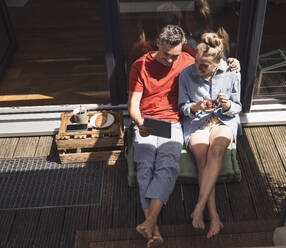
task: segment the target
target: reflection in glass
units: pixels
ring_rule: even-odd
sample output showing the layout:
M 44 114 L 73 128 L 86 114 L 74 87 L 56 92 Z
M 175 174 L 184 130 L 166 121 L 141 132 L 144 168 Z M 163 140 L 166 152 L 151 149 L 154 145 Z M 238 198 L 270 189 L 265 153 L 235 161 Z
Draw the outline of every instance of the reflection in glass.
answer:
M 194 57 L 196 54 L 196 46 L 200 39 L 201 35 L 205 32 L 215 32 L 222 26 L 221 33 L 225 39 L 225 45 L 226 57 L 234 56 L 236 48 L 236 38 L 238 25 L 239 11 L 239 2 L 235 0 L 214 0 L 176 1 L 150 1 L 146 0 L 136 1 L 132 1 L 120 0 L 120 15 L 121 35 L 123 50 L 126 60 L 127 74 L 132 63 L 147 52 L 157 50 L 156 41 L 156 37 L 161 28 L 169 24 L 175 24 L 181 26 L 184 30 L 186 34 L 188 42 L 183 51 L 190 53 Z
M 0 16 L 0 62 L 2 58 L 7 48 L 8 48 L 9 42 L 8 34 L 7 34 L 4 24 L 4 19 L 3 21 L 2 16 Z
M 286 29 L 281 27 L 281 22 L 284 18 L 285 13 L 286 9 L 286 2 L 282 3 L 281 1 L 269 1 L 267 5 L 267 9 L 266 13 L 263 33 L 260 54 L 258 62 L 257 76 L 255 81 L 254 96 L 254 100 L 260 98 L 271 99 L 271 101 L 266 101 L 270 103 L 277 102 L 286 102 Z

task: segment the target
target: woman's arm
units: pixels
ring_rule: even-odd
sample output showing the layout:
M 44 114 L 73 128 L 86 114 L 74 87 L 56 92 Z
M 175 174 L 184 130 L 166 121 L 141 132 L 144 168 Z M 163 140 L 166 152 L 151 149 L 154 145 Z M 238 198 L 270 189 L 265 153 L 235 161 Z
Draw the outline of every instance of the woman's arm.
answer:
M 179 79 L 179 88 L 178 105 L 179 111 L 186 116 L 190 116 L 194 115 L 194 111 L 191 110 L 191 106 L 193 103 L 190 98 L 188 92 L 187 84 L 189 80 L 186 72 L 184 71 L 180 74 Z
M 223 112 L 224 115 L 233 116 L 236 114 L 238 114 L 241 112 L 242 106 L 240 102 L 240 94 L 241 84 L 240 86 L 241 78 L 240 73 L 236 73 L 232 75 L 234 75 L 234 78 L 231 91 L 230 96 L 228 100 L 224 99 L 223 101 L 223 98 L 225 98 L 220 96 L 220 100 L 224 109 Z
M 184 71 L 180 74 L 179 81 L 179 94 L 178 105 L 179 111 L 185 115 L 185 116 L 194 117 L 198 111 L 200 111 L 207 112 L 206 107 L 203 100 L 200 100 L 196 102 L 190 97 L 190 92 L 189 92 L 191 89 L 187 87 L 187 85 L 193 83 L 191 78 L 189 77 L 185 71 Z

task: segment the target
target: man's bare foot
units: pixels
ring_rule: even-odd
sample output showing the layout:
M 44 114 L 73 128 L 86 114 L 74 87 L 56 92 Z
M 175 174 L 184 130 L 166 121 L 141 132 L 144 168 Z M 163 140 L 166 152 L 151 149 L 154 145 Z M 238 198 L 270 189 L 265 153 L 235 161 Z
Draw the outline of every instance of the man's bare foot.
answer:
M 153 231 L 153 236 L 147 243 L 147 248 L 158 247 L 160 247 L 164 242 L 163 238 L 160 233 L 159 230 L 158 226 L 156 225 L 155 224 Z
M 203 229 L 204 231 L 205 227 L 205 224 L 203 218 L 203 209 L 202 211 L 199 207 L 195 207 L 195 209 L 191 215 L 192 219 L 193 219 L 192 222 L 193 227 L 197 229 Z
M 142 236 L 148 240 L 150 240 L 152 237 L 152 232 L 154 224 L 151 220 L 147 219 L 142 223 L 140 224 L 136 227 L 137 232 L 139 232 Z
M 218 234 L 220 231 L 224 226 L 222 222 L 220 220 L 218 216 L 216 217 L 211 219 L 210 222 L 210 226 L 207 236 L 207 238 L 210 238 Z

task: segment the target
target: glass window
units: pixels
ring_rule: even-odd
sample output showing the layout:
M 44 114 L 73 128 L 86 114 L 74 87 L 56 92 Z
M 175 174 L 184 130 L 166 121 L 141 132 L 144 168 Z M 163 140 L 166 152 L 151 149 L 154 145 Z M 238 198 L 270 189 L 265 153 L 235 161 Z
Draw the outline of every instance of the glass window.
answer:
M 133 0 L 134 1 L 120 0 L 120 15 L 121 35 L 123 50 L 125 56 L 127 73 L 132 63 L 138 58 L 149 51 L 156 50 L 156 37 L 161 28 L 168 24 L 176 24 L 182 27 L 186 34 L 188 43 L 184 48 L 185 51 L 195 56 L 196 46 L 200 39 L 202 33 L 218 31 L 219 27 L 224 27 L 220 30 L 220 34 L 224 36 L 225 40 L 225 53 L 226 57 L 234 57 L 236 50 L 236 39 L 238 29 L 239 7 L 239 1 L 233 0 L 221 0 L 169 1 L 157 1 L 143 0 L 139 1 Z
M 4 19 L 3 21 L 2 16 L 0 16 L 0 61 L 2 60 L 2 56 L 3 57 L 5 52 L 8 47 L 9 43 L 9 40 L 8 35 L 6 29 L 4 25 Z
M 253 103 L 264 101 L 264 103 L 273 103 L 286 102 L 286 30 L 282 23 L 283 22 L 286 9 L 286 1 L 276 0 L 268 1 L 266 13 L 263 33 L 259 58 L 258 63 L 257 75 L 255 80 L 254 97 Z
M 10 7 L 8 8 L 11 19 L 17 38 L 17 49 L 0 85 L 0 107 L 18 106 L 76 104 L 105 104 L 110 103 L 110 95 L 106 69 L 104 41 L 102 23 L 100 17 L 100 1 L 58 1 L 55 6 L 55 1 L 30 1 L 21 8 Z M 0 40 L 2 45 L 2 35 L 0 35 Z

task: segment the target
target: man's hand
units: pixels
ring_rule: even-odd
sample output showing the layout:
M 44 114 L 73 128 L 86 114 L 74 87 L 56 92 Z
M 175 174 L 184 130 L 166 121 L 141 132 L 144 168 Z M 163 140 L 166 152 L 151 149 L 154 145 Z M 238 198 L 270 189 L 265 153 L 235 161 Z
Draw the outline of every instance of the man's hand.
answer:
M 144 137 L 148 136 L 152 134 L 154 130 L 150 127 L 147 127 L 143 125 L 144 126 L 140 126 L 139 128 L 139 132 L 142 137 Z
M 219 101 L 221 104 L 224 110 L 226 110 L 226 111 L 230 109 L 231 105 L 231 101 L 229 99 L 228 95 L 227 95 L 223 93 L 219 93 L 218 95 L 219 97 Z
M 230 70 L 233 71 L 240 72 L 241 68 L 240 66 L 240 62 L 235 58 L 229 58 L 228 57 L 227 62 L 230 66 Z

